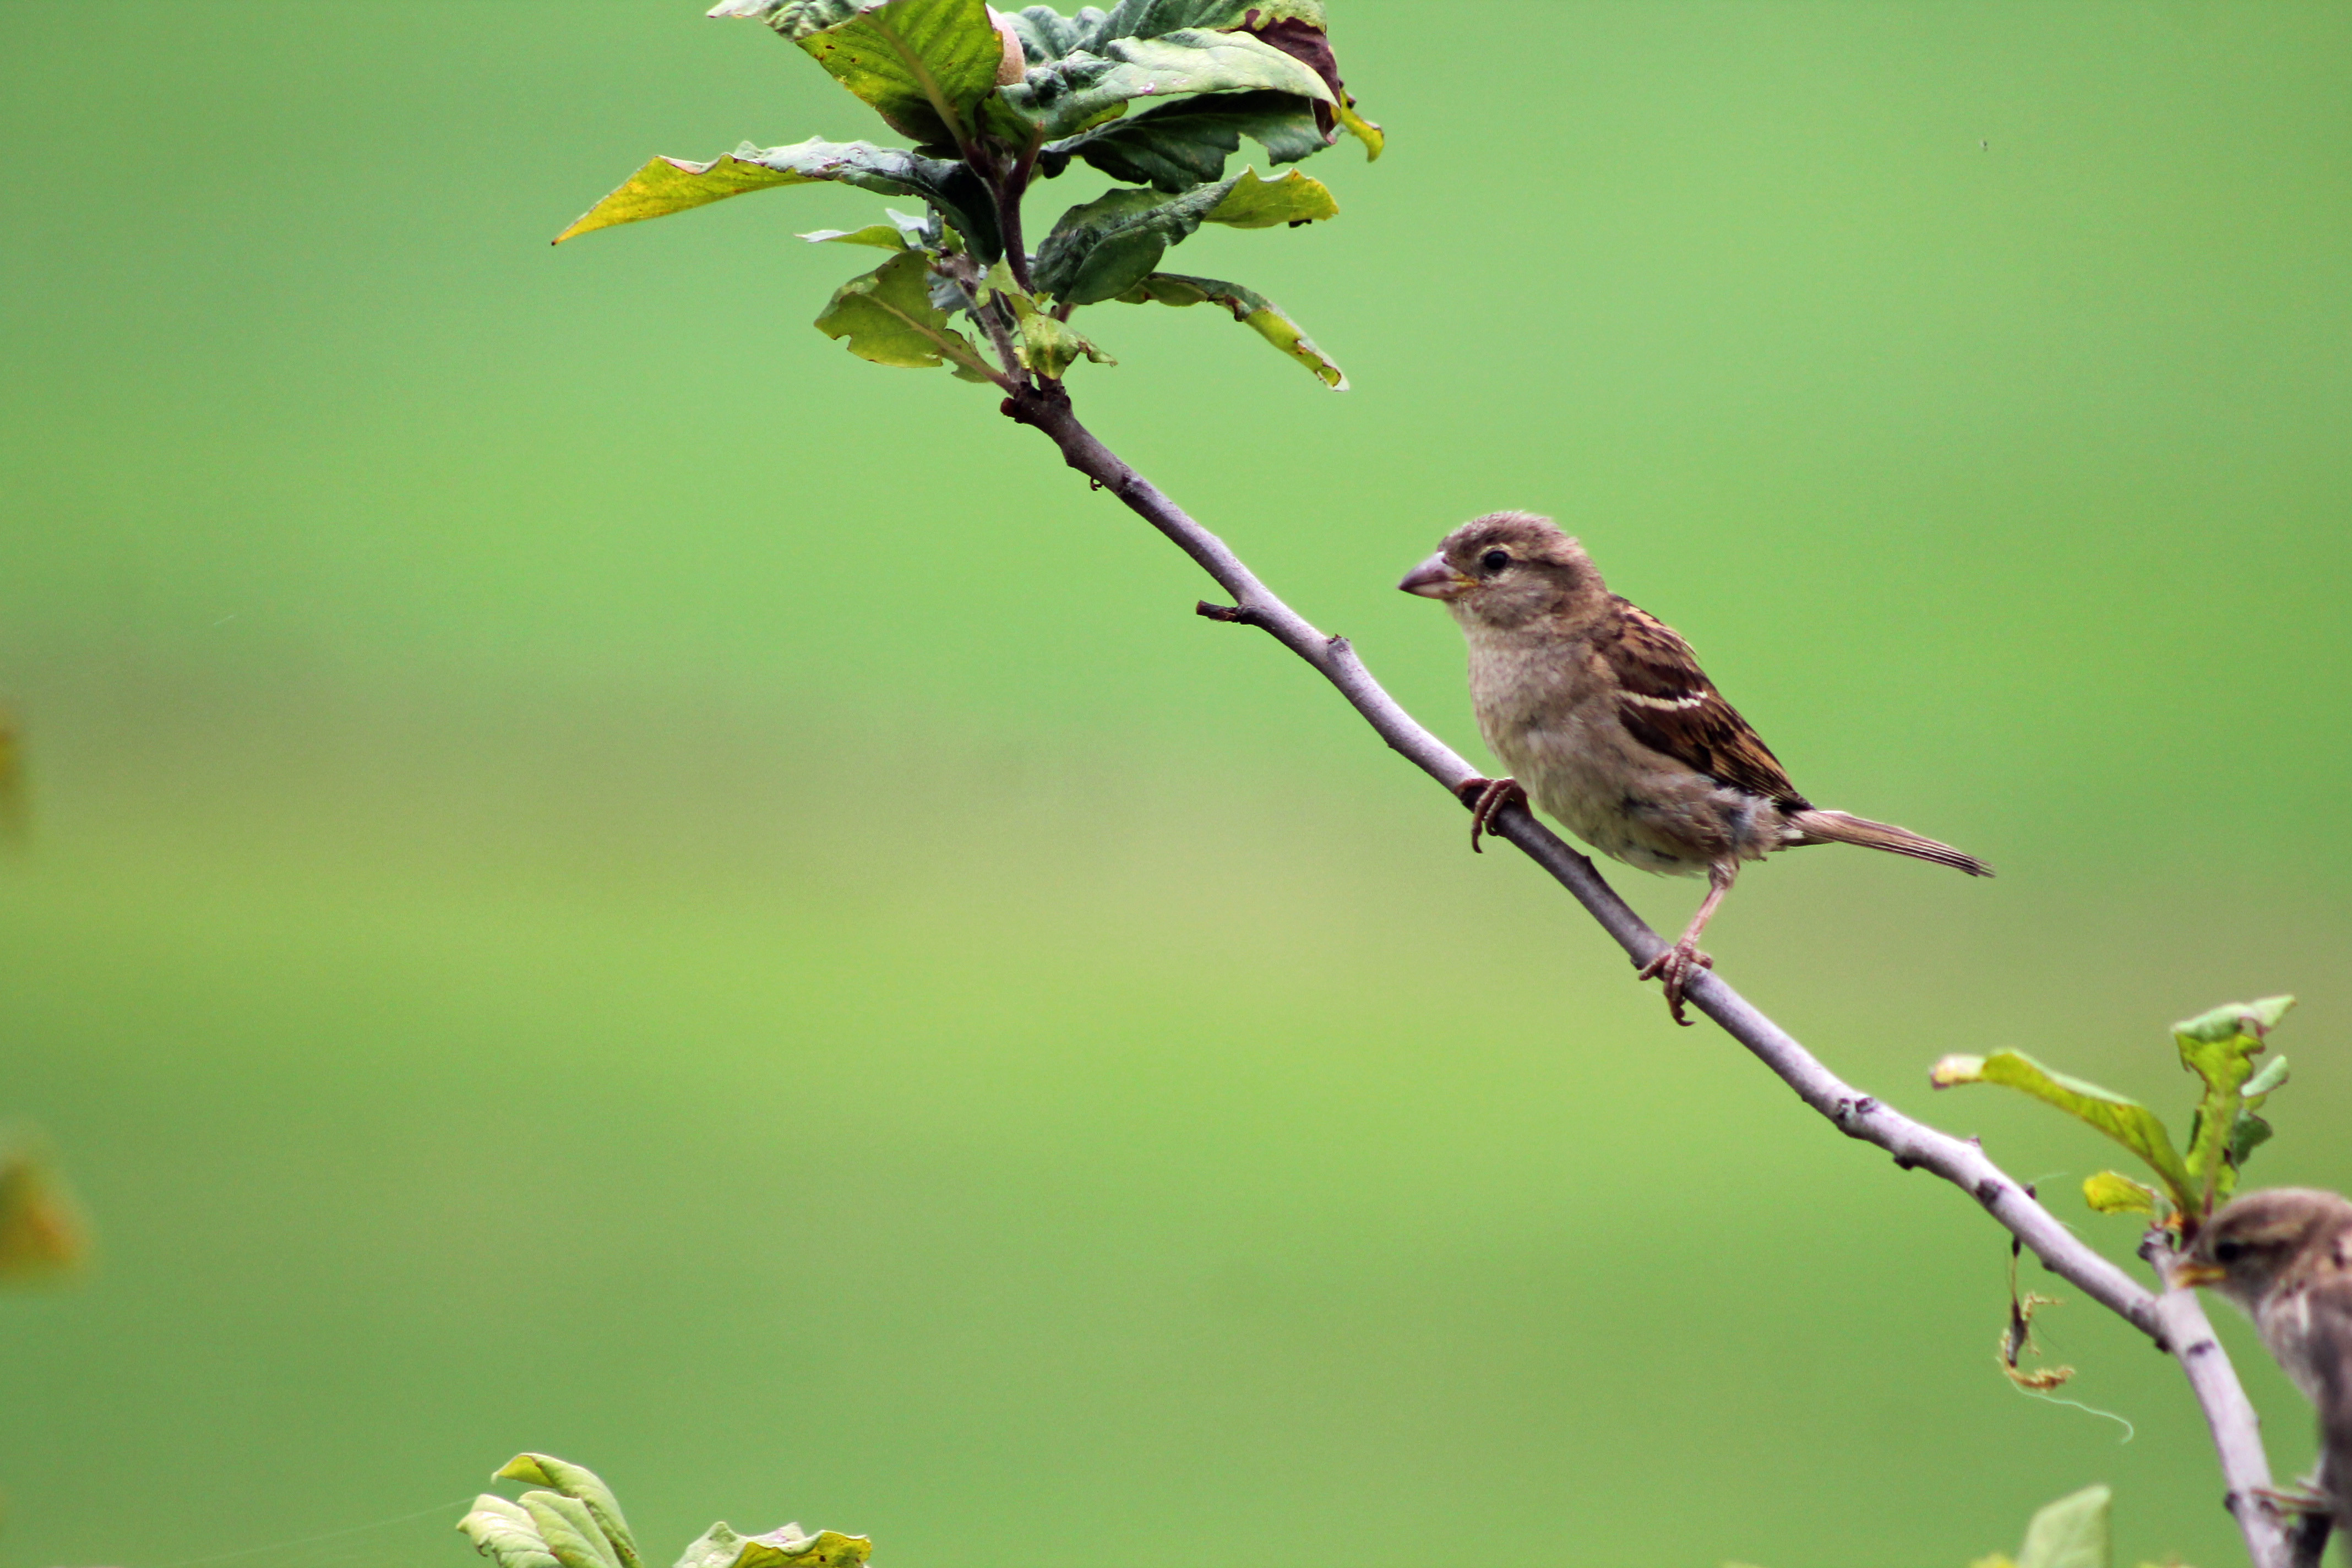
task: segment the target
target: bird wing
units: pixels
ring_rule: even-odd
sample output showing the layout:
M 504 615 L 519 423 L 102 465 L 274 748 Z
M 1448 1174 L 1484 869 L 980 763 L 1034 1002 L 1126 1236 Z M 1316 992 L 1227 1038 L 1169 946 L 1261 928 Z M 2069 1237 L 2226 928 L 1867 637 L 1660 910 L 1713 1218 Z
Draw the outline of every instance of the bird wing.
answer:
M 2337 1500 L 2340 1527 L 2352 1531 L 2352 1231 L 2336 1238 L 2339 1267 L 2310 1289 L 2307 1342 L 2314 1373 L 2315 1399 L 2319 1410 L 2323 1455 L 2323 1481 Z
M 1639 742 L 1715 780 L 1799 810 L 1811 808 L 1763 741 L 1711 684 L 1685 639 L 1655 617 L 1620 599 L 1619 636 L 1601 650 L 1617 676 L 1619 717 L 1627 731 Z

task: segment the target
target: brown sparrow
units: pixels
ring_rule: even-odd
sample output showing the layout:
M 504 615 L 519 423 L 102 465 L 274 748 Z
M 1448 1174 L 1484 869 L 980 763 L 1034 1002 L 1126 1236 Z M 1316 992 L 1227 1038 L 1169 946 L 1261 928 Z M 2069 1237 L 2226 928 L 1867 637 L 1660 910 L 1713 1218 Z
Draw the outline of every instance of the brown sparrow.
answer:
M 1472 848 L 1498 810 L 1516 798 L 1532 802 L 1602 854 L 1656 873 L 1709 876 L 1709 890 L 1680 942 L 1640 971 L 1639 980 L 1662 975 L 1672 1016 L 1684 1026 L 1683 989 L 1692 967 L 1713 965 L 1697 946 L 1702 931 L 1732 885 L 1740 863 L 1786 847 L 1835 841 L 1884 849 L 1990 877 L 1991 868 L 1967 854 L 1905 829 L 1815 807 L 1795 790 L 1775 756 L 1707 679 L 1687 644 L 1668 626 L 1608 590 L 1583 549 L 1543 516 L 1507 510 L 1476 518 L 1458 528 L 1398 586 L 1444 602 L 1465 634 L 1475 718 L 1486 744 L 1516 776 L 1468 782 L 1461 793 L 1473 808 Z
M 2317 1189 L 2277 1188 L 2245 1194 L 2219 1210 L 2200 1228 L 2185 1264 L 2173 1272 L 2174 1286 L 2211 1285 L 2250 1316 L 2269 1352 L 2319 1411 L 2322 1458 L 2315 1489 L 2332 1512 L 2336 1530 L 2352 1539 L 2352 1200 Z

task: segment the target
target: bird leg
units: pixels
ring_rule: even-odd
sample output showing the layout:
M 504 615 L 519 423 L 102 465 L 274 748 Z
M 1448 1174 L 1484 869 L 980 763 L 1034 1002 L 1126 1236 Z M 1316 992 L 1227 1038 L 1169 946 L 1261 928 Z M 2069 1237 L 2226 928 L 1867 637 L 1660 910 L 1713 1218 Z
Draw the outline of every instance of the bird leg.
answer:
M 1493 818 L 1504 808 L 1514 802 L 1526 802 L 1526 790 L 1513 778 L 1492 780 L 1475 776 L 1456 788 L 1457 795 L 1473 811 L 1471 847 L 1474 853 L 1481 853 L 1480 837 L 1492 830 Z
M 1709 868 L 1709 891 L 1679 941 L 1637 971 L 1637 982 L 1663 976 L 1664 995 L 1675 1023 L 1685 1027 L 1692 1024 L 1684 1012 L 1684 986 L 1693 967 L 1712 969 L 1713 960 L 1697 947 L 1701 933 L 1733 884 L 1738 870 L 1736 859 L 1712 863 Z

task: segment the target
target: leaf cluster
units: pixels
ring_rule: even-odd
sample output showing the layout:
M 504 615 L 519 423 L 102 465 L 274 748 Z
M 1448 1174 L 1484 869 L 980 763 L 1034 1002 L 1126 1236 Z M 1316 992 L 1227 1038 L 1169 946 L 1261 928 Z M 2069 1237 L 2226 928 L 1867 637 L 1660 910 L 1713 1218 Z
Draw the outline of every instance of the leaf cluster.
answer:
M 1930 1084 L 1938 1089 L 1974 1083 L 1995 1083 L 2019 1089 L 2082 1121 L 2135 1152 L 2158 1179 L 2160 1189 L 2114 1171 L 2102 1171 L 2084 1182 L 2084 1200 L 2099 1213 L 2143 1213 L 2186 1241 L 2204 1217 L 2235 1191 L 2244 1163 L 2274 1131 L 2260 1112 L 2270 1095 L 2288 1080 L 2286 1058 L 2275 1057 L 2257 1070 L 2254 1058 L 2265 1051 L 2267 1037 L 2295 1001 L 2284 995 L 2222 1006 L 2172 1026 L 2180 1064 L 2201 1082 L 2185 1152 L 2176 1147 L 2163 1121 L 2141 1103 L 2053 1070 L 2024 1052 L 2005 1049 L 1988 1056 L 1948 1056 L 1930 1069 Z
M 941 365 L 1011 392 L 1061 378 L 1076 360 L 1115 363 L 1067 324 L 1074 310 L 1100 303 L 1219 304 L 1330 388 L 1345 389 L 1346 376 L 1273 300 L 1239 284 L 1156 270 L 1166 251 L 1210 223 L 1255 229 L 1320 222 L 1339 211 L 1328 188 L 1295 169 L 1274 177 L 1225 170 L 1246 139 L 1263 149 L 1269 167 L 1299 162 L 1351 133 L 1377 158 L 1385 140 L 1344 89 L 1320 0 L 1130 0 L 1067 16 L 1039 5 L 1005 16 L 975 0 L 721 0 L 710 16 L 757 19 L 799 47 L 913 147 L 817 139 L 765 148 L 750 143 L 705 163 L 657 156 L 558 236 L 556 241 L 782 186 L 829 181 L 922 203 L 922 216 L 802 237 L 880 246 L 894 255 L 838 289 L 814 324 L 872 363 L 918 368 Z M 1023 237 L 1022 200 L 1033 185 L 1083 162 L 1123 184 L 1060 215 L 1031 256 Z
M 637 1546 L 611 1489 L 593 1471 L 551 1456 L 526 1452 L 496 1471 L 496 1479 L 536 1484 L 512 1501 L 496 1494 L 482 1494 L 457 1527 L 497 1568 L 643 1568 Z M 684 1551 L 674 1568 L 863 1568 L 871 1552 L 871 1540 L 826 1530 L 811 1535 L 793 1523 L 760 1535 L 740 1536 L 723 1521 L 715 1523 Z

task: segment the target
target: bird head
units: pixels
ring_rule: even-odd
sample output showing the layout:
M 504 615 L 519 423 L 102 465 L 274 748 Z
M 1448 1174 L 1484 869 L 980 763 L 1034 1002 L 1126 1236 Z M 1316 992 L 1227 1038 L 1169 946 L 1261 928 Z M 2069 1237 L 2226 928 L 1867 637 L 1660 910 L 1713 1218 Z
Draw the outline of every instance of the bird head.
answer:
M 2315 1189 L 2277 1187 L 2242 1194 L 2218 1211 L 2200 1227 L 2184 1265 L 2174 1272 L 2174 1284 L 2212 1286 L 2242 1308 L 2252 1310 L 2311 1247 L 2352 1227 L 2352 1202 L 2335 1194 Z
M 1507 627 L 1544 619 L 1574 618 L 1580 612 L 1597 606 L 1606 599 L 1605 585 L 1580 545 L 1546 518 L 1524 511 L 1503 511 L 1483 515 L 1461 525 L 1443 541 L 1437 552 L 1421 563 L 1398 584 L 1401 590 L 1444 601 L 1458 617 Z

